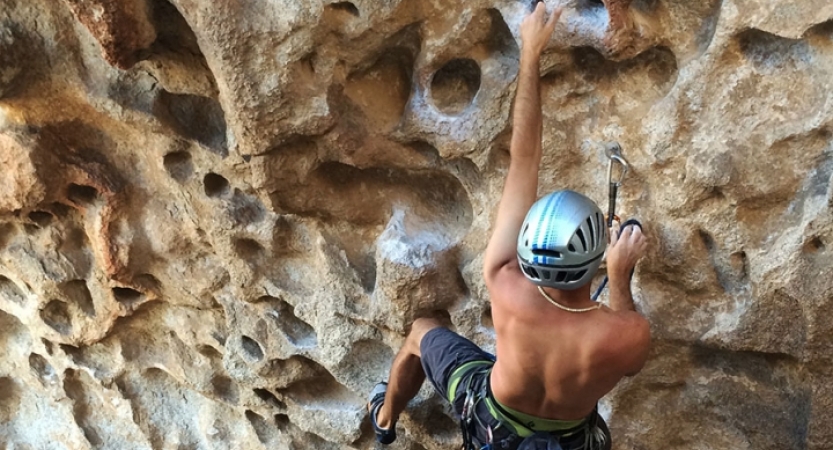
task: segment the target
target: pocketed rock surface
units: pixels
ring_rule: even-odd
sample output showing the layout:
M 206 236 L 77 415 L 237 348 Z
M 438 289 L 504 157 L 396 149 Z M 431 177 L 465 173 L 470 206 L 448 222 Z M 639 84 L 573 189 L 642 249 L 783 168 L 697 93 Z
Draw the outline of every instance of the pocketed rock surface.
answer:
M 530 2 L 513 0 L 429 1 L 0 0 L 0 446 L 5 449 L 371 449 L 375 442 L 364 412 L 365 395 L 386 373 L 414 317 L 444 315 L 457 331 L 492 350 L 494 334 L 482 272 L 482 255 L 505 177 L 520 45 L 518 28 Z M 626 380 L 600 403 L 619 450 L 833 449 L 833 187 L 833 4 L 826 0 L 786 1 L 578 0 L 569 3 L 542 62 L 544 149 L 541 192 L 570 187 L 607 204 L 606 143 L 618 141 L 632 167 L 620 191 L 617 213 L 642 220 L 651 246 L 634 279 L 638 307 L 652 323 L 654 342 L 650 360 L 640 375 Z M 460 445 L 458 426 L 427 383 L 400 420 L 396 450 L 450 450 Z

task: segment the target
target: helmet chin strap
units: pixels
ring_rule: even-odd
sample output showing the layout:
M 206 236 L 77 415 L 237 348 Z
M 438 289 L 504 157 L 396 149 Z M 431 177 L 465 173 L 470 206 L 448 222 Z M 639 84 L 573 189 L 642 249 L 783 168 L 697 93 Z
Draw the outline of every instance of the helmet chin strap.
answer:
M 603 305 L 600 302 L 592 306 L 584 308 L 571 308 L 560 304 L 550 297 L 543 289 L 539 284 L 538 290 L 544 298 L 557 307 L 563 310 L 568 312 L 579 313 L 592 311 L 598 309 Z

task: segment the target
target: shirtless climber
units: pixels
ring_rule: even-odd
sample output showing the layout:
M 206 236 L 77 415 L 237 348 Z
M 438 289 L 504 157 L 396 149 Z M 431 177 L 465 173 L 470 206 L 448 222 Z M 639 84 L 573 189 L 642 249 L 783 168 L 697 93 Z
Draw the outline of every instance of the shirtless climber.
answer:
M 597 402 L 624 377 L 639 373 L 646 360 L 651 340 L 648 321 L 635 311 L 630 289 L 630 275 L 647 244 L 640 228 L 631 225 L 608 235 L 602 212 L 591 199 L 572 191 L 556 191 L 536 201 L 542 141 L 542 118 L 539 85 L 539 60 L 560 16 L 560 9 L 553 12 L 547 20 L 544 3 L 539 3 L 521 25 L 522 50 L 518 85 L 514 109 L 510 165 L 493 232 L 484 257 L 484 278 L 490 294 L 496 337 L 497 359 L 432 319 L 415 320 L 405 343 L 393 362 L 388 383 L 379 383 L 371 393 L 368 408 L 378 441 L 387 445 L 396 438 L 395 423 L 409 400 L 416 395 L 426 376 L 460 416 L 464 442 L 467 449 L 610 449 L 611 441 L 607 426 L 597 412 Z M 610 308 L 590 300 L 590 285 L 607 247 Z

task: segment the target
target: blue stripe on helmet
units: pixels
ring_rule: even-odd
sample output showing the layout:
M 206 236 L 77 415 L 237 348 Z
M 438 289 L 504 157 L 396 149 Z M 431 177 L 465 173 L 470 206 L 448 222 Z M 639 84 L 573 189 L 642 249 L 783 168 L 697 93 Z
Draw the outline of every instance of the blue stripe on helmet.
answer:
M 560 191 L 552 194 L 543 207 L 539 216 L 539 225 L 534 237 L 531 247 L 533 249 L 547 249 L 552 235 L 550 228 L 550 224 L 554 215 L 551 211 L 557 211 L 565 199 L 566 196 L 564 191 Z M 535 259 L 535 264 L 549 264 L 552 258 L 546 257 L 539 258 L 536 254 Z M 544 233 L 542 239 L 541 233 Z
M 544 220 L 547 218 L 545 213 L 549 206 L 555 200 L 555 196 L 551 196 L 546 200 L 546 204 L 537 208 L 540 212 L 537 215 L 535 222 L 537 222 L 537 225 L 534 231 L 532 242 L 530 244 L 530 249 L 535 250 L 541 248 L 538 243 L 541 238 L 541 234 L 545 228 Z M 544 200 L 542 199 L 537 201 Z

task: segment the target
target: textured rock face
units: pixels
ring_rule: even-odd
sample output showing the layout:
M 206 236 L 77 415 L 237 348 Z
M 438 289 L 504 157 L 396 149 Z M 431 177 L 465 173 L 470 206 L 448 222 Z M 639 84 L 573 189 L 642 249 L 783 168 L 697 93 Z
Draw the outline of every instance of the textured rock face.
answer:
M 459 332 L 492 349 L 491 313 L 481 275 L 481 258 L 507 166 L 511 106 L 519 52 L 517 28 L 530 2 L 509 0 L 438 2 L 419 0 L 368 1 L 0 0 L 0 438 L 0 449 L 373 448 L 372 435 L 363 412 L 364 395 L 385 373 L 413 318 L 430 314 L 444 315 Z M 619 141 L 633 168 L 621 189 L 619 214 L 641 218 L 652 245 L 635 278 L 638 304 L 652 323 L 655 342 L 650 362 L 639 376 L 625 381 L 601 403 L 619 449 L 833 449 L 833 323 L 828 316 L 833 303 L 833 7 L 828 0 L 787 1 L 579 0 L 569 3 L 545 58 L 542 89 L 545 120 L 542 191 L 568 187 L 606 201 L 606 142 Z M 399 449 L 451 449 L 459 445 L 457 426 L 427 385 L 400 421 Z

